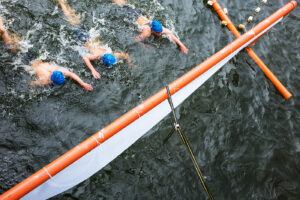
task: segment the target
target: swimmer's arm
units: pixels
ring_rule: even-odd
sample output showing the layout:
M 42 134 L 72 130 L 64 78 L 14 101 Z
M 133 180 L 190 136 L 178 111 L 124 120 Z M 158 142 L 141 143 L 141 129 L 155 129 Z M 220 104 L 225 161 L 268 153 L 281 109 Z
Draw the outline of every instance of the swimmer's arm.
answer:
M 102 58 L 98 56 L 85 56 L 83 59 L 88 68 L 91 70 L 93 77 L 97 79 L 101 78 L 101 75 L 97 72 L 93 66 L 90 61 Z
M 3 26 L 0 26 L 0 32 L 3 39 L 6 44 L 6 45 L 11 46 L 13 42 L 12 41 L 12 40 L 6 30 Z
M 142 33 L 140 35 L 136 36 L 135 40 L 138 42 L 141 42 L 142 40 L 151 36 L 151 28 L 148 26 L 147 26 L 142 29 Z
M 120 53 L 114 53 L 114 56 L 118 58 L 123 59 L 127 61 L 131 68 L 134 68 L 135 67 L 132 62 L 130 57 L 129 54 L 122 52 Z
M 68 4 L 66 4 L 65 0 L 58 0 L 61 7 L 65 15 L 68 19 L 70 24 L 72 25 L 76 24 L 80 24 L 80 20 L 76 15 L 74 11 L 72 9 Z
M 164 28 L 164 32 L 165 34 L 170 36 L 173 41 L 180 46 L 182 52 L 185 52 L 183 53 L 188 54 L 188 50 L 182 42 L 168 29 Z
M 60 70 L 66 77 L 70 77 L 71 78 L 77 82 L 85 89 L 89 91 L 92 91 L 93 89 L 91 85 L 86 83 L 77 75 L 76 74 L 65 69 L 60 69 Z

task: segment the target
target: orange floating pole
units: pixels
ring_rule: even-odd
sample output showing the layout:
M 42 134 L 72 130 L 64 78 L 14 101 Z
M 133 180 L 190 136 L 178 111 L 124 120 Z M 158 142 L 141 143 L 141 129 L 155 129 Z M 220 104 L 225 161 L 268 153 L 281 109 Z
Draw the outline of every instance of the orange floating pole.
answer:
M 255 53 L 250 47 L 247 47 L 246 50 L 249 55 L 258 65 L 269 79 L 281 93 L 284 97 L 285 99 L 289 99 L 292 95 L 283 85 L 277 78 L 268 68 L 263 62 Z M 211 0 L 214 9 L 222 20 L 228 23 L 226 25 L 230 31 L 238 38 L 241 36 L 239 32 L 226 14 L 223 9 L 216 0 Z M 296 6 L 297 4 L 296 0 L 291 2 Z M 254 44 L 256 41 L 253 42 L 253 43 Z
M 20 199 L 33 190 L 47 181 L 82 157 L 126 127 L 158 105 L 169 97 L 165 88 L 151 97 L 113 122 L 78 145 L 49 164 L 9 190 L 0 195 L 0 200 L 11 200 Z M 243 45 L 255 37 L 255 35 L 260 33 L 293 10 L 297 4 L 295 1 L 291 1 L 257 25 L 252 29 L 240 37 L 194 68 L 173 82 L 169 85 L 171 96 L 175 93 L 204 73 L 220 62 Z

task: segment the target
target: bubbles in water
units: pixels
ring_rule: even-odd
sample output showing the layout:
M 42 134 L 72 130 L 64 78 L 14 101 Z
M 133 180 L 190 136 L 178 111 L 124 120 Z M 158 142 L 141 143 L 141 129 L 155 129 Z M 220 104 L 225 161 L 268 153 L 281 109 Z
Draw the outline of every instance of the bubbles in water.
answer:
M 97 26 L 95 28 L 91 28 L 89 32 L 90 36 L 90 39 L 91 41 L 95 40 L 100 39 L 100 34 L 101 30 L 107 31 L 108 30 L 102 27 L 102 29 Z
M 98 25 L 100 25 L 104 26 L 106 22 L 104 18 L 99 18 L 95 16 L 99 15 L 94 11 L 91 13 L 93 13 L 92 16 L 92 20 L 95 25 L 96 23 L 96 27 L 98 27 Z
M 150 7 L 154 9 L 153 10 L 155 12 L 160 12 L 164 10 L 165 10 L 163 6 L 157 1 L 159 0 L 152 0 L 154 1 L 150 1 Z M 150 14 L 151 12 L 152 10 L 150 10 Z

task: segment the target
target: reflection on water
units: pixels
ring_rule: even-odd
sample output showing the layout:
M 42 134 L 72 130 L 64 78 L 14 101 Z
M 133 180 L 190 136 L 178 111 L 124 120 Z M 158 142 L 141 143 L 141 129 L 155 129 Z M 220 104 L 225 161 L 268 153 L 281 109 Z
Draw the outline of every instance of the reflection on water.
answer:
M 174 32 L 189 49 L 189 56 L 185 55 L 167 39 L 152 37 L 145 42 L 147 49 L 132 40 L 139 32 L 135 22 L 120 16 L 119 8 L 107 0 L 95 1 L 69 1 L 70 5 L 80 16 L 82 23 L 89 33 L 117 51 L 124 51 L 130 54 L 137 68 L 133 70 L 125 63 L 118 63 L 114 68 L 106 68 L 99 62 L 94 63 L 97 70 L 103 74 L 101 80 L 94 80 L 82 60 L 82 56 L 87 53 L 85 48 L 72 37 L 72 31 L 56 1 L 14 1 L 2 0 L 0 4 L 0 15 L 5 19 L 8 29 L 23 39 L 21 51 L 12 54 L 0 40 L 0 63 L 0 128 L 0 192 L 2 193 L 50 162 L 146 99 L 232 41 L 235 37 L 225 28 L 220 26 L 220 21 L 214 12 L 204 5 L 205 1 L 129 1 L 147 17 L 157 19 Z M 180 106 L 178 113 L 180 123 L 188 138 L 211 191 L 217 199 L 299 199 L 300 161 L 300 122 L 299 85 L 300 38 L 299 31 L 300 10 L 298 6 L 291 14 L 267 34 L 255 45 L 254 50 L 294 95 L 289 101 L 284 100 L 251 59 L 243 52 L 238 55 Z M 84 182 L 54 199 L 205 199 L 205 194 L 202 189 L 184 146 L 177 135 L 173 136 L 166 145 L 162 145 L 162 141 L 172 127 L 172 118 L 168 117 L 130 148 L 102 170 Z M 30 51 L 37 52 L 39 57 L 71 69 L 87 82 L 93 84 L 94 92 L 87 92 L 70 80 L 62 87 L 45 87 L 29 88 L 27 85 L 32 78 L 22 58 Z M 219 2 L 229 10 L 229 15 L 236 24 L 243 23 L 260 2 L 256 1 L 225 1 Z M 256 17 L 250 28 L 283 5 L 283 1 L 268 3 Z

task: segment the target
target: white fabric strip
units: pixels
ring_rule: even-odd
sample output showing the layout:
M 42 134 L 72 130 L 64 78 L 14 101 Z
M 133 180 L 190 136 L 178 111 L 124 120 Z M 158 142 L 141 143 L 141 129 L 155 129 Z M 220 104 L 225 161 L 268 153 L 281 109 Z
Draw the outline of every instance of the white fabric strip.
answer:
M 50 178 L 52 178 L 52 177 L 48 170 L 44 167 L 43 166 L 43 170 L 47 173 Z
M 100 144 L 100 143 L 95 136 L 92 136 L 92 138 L 96 141 L 99 146 Z
M 167 100 L 165 100 L 157 106 L 120 131 L 109 139 L 63 170 L 41 185 L 23 197 L 22 199 L 35 200 L 40 200 L 49 198 L 61 193 L 85 180 L 104 167 L 134 143 L 148 131 L 170 113 L 171 110 Z M 172 96 L 174 107 L 176 107 L 180 104 L 216 72 L 233 57 L 252 42 L 282 20 L 281 18 L 252 39 L 227 57 L 183 88 L 174 94 Z M 99 137 L 101 137 L 101 130 L 99 133 Z

